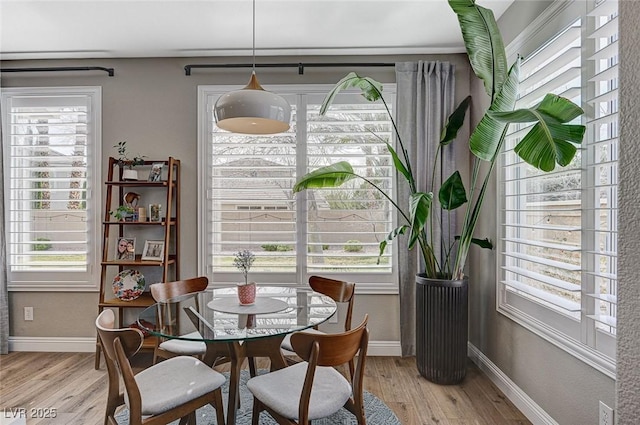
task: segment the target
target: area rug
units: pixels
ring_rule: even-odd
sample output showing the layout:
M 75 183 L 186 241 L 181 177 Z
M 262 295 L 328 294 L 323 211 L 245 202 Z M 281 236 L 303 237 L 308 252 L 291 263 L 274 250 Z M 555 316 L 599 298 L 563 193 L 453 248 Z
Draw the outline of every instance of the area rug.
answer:
M 368 425 L 400 425 L 400 422 L 394 413 L 382 401 L 372 394 L 366 391 L 363 396 L 364 400 L 364 407 L 366 419 Z M 251 425 L 251 419 L 253 398 L 250 392 L 246 387 L 246 383 L 250 376 L 248 371 L 242 370 L 240 380 L 240 390 L 241 406 L 237 413 L 237 425 Z M 344 408 L 331 416 L 318 420 L 313 421 L 313 425 L 357 425 L 356 417 Z M 217 425 L 214 409 L 209 405 L 197 410 L 197 425 Z M 278 425 L 267 412 L 262 412 L 260 418 L 260 425 Z M 128 425 L 128 412 L 126 408 L 120 412 L 116 416 L 119 425 Z M 226 408 L 228 395 L 228 380 L 229 374 L 225 373 L 227 380 L 222 388 L 225 408 Z M 171 424 L 178 424 L 177 420 Z

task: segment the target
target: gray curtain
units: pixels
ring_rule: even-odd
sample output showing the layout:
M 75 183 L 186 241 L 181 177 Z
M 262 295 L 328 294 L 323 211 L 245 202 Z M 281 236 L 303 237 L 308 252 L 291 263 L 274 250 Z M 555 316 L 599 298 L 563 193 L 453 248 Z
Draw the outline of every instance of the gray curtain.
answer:
M 0 143 L 0 188 L 3 188 L 0 191 L 0 354 L 8 354 L 9 326 L 9 307 L 8 300 L 7 279 L 6 242 L 6 238 L 4 214 L 4 189 L 3 144 Z M 2 131 L 0 126 L 0 140 L 2 140 Z M 1 109 L 0 112 L 1 117 Z
M 400 135 L 411 160 L 418 191 L 426 191 L 431 188 L 432 166 L 442 127 L 455 107 L 455 66 L 447 62 L 426 62 L 420 61 L 396 63 L 397 98 L 396 103 L 396 121 Z M 399 242 L 400 322 L 402 356 L 415 355 L 415 275 L 423 269 L 417 248 L 409 252 L 405 248 L 408 240 L 404 236 Z M 440 158 L 437 168 L 435 187 L 439 187 L 440 183 L 454 171 L 454 160 L 448 152 L 448 146 Z M 401 185 L 398 189 L 398 201 L 400 205 L 408 205 L 409 190 L 407 185 Z M 398 182 L 404 182 L 403 176 L 398 176 Z M 438 241 L 439 235 L 435 233 L 434 238 Z M 444 220 L 443 228 L 449 225 Z M 456 217 L 450 216 L 454 224 Z M 441 220 L 447 217 L 442 215 Z M 439 212 L 437 208 L 433 213 Z

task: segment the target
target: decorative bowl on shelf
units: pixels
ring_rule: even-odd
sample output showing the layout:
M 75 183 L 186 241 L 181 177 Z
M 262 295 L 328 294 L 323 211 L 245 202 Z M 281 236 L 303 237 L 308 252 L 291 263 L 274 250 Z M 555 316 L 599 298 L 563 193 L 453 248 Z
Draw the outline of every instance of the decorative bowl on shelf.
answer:
M 144 292 L 145 286 L 145 280 L 143 274 L 136 270 L 124 270 L 114 277 L 112 286 L 113 288 L 114 295 L 121 300 L 126 301 L 130 301 L 136 299 Z

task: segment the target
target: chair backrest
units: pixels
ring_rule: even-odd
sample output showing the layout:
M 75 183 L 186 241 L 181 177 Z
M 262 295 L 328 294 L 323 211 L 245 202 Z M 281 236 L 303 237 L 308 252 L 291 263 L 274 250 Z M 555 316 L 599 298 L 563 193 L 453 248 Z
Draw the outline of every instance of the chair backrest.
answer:
M 309 286 L 315 291 L 328 296 L 338 303 L 347 303 L 347 310 L 344 323 L 344 330 L 347 331 L 351 329 L 352 316 L 355 290 L 355 283 L 347 282 L 323 277 L 317 276 L 311 276 L 309 279 Z
M 182 295 L 204 291 L 208 285 L 208 278 L 203 276 L 199 277 L 189 279 L 162 283 L 158 283 L 150 285 L 150 290 L 153 298 L 158 302 L 165 302 L 170 299 Z
M 368 340 L 368 328 L 367 330 L 368 315 L 365 315 L 363 322 L 355 329 L 336 334 L 327 334 L 307 333 L 302 331 L 292 334 L 291 339 L 291 343 L 297 355 L 307 362 L 313 362 L 318 366 L 339 366 L 349 362 L 359 353 L 360 361 L 366 356 Z
M 128 359 L 138 352 L 142 345 L 144 336 L 140 330 L 132 328 L 118 329 L 115 328 L 115 316 L 112 310 L 106 309 L 100 313 L 95 322 L 97 330 L 107 361 L 116 362 L 116 357 L 114 347 L 114 342 L 116 338 L 120 338 L 125 353 Z
M 363 322 L 356 329 L 337 334 L 323 334 L 299 332 L 295 333 L 291 336 L 291 343 L 295 351 L 300 357 L 308 362 L 307 369 L 299 403 L 299 423 L 308 423 L 309 406 L 317 366 L 338 366 L 349 362 L 352 391 L 352 397 L 345 406 L 357 416 L 359 423 L 364 423 L 363 396 L 363 387 L 364 371 L 369 335 L 367 327 L 368 315 L 365 315 Z M 354 371 L 352 367 L 353 359 L 358 354 L 358 361 Z
M 142 346 L 144 337 L 140 330 L 132 328 L 115 329 L 115 316 L 112 310 L 107 309 L 100 313 L 95 322 L 97 331 L 104 354 L 107 367 L 109 380 L 108 387 L 108 405 L 115 406 L 122 402 L 119 393 L 119 376 L 121 375 L 126 389 L 129 402 L 130 418 L 131 423 L 141 423 L 141 396 L 135 380 L 133 371 L 129 362 L 130 358 L 139 351 Z

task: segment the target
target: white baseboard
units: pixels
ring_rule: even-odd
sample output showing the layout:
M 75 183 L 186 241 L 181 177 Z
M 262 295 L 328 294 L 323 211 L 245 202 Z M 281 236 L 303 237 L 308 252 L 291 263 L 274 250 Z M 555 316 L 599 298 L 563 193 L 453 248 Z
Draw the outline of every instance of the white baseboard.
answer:
M 369 341 L 367 352 L 367 356 L 398 357 L 402 355 L 400 341 Z
M 96 339 L 89 337 L 9 337 L 9 350 L 14 351 L 37 352 L 95 352 Z M 369 341 L 368 355 L 373 356 L 401 356 L 401 350 L 399 341 Z
M 9 337 L 9 351 L 42 352 L 95 352 L 96 346 L 96 337 Z
M 505 374 L 486 356 L 476 347 L 472 344 L 468 342 L 468 356 L 489 378 L 505 395 L 534 425 L 558 425 L 558 423 L 550 416 L 532 399 L 521 389 Z

